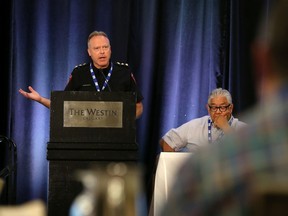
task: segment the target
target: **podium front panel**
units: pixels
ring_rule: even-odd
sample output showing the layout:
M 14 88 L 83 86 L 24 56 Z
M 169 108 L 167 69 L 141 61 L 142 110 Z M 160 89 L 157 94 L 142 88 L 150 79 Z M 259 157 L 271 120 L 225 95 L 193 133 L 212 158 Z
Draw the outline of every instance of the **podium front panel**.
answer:
M 136 124 L 135 120 L 136 110 L 136 93 L 132 92 L 98 92 L 76 91 L 51 91 L 50 124 L 50 142 L 88 142 L 115 143 L 136 143 Z

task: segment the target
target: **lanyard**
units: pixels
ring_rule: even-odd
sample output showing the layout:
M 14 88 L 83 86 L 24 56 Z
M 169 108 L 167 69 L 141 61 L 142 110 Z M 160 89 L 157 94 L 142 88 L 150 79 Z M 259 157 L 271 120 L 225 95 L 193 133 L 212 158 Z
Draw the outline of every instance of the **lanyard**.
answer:
M 212 121 L 210 117 L 208 119 L 208 140 L 211 145 L 212 141 L 212 129 L 211 131 L 212 125 Z M 220 142 L 218 141 L 223 137 L 224 133 L 223 130 L 218 137 L 216 138 L 218 139 L 215 139 L 214 143 Z M 233 116 L 232 116 L 229 121 L 230 122 L 228 122 L 231 127 L 233 120 Z
M 100 90 L 99 84 L 98 82 L 92 66 L 92 63 L 90 63 L 90 72 L 95 85 L 97 91 L 100 92 L 102 90 L 103 91 L 107 85 L 109 80 L 110 80 L 111 75 L 112 75 L 113 68 L 113 64 L 111 61 L 111 66 L 109 71 L 107 77 L 105 77 L 105 80 L 101 90 Z

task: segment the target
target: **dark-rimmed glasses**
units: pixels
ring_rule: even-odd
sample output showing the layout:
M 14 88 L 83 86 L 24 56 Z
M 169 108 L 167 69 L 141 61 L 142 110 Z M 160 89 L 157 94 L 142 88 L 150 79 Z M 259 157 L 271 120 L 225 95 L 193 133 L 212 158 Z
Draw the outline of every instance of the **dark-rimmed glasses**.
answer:
M 225 112 L 230 106 L 231 104 L 224 106 L 212 106 L 208 105 L 210 110 L 213 112 L 216 112 L 218 110 L 222 111 L 220 112 Z

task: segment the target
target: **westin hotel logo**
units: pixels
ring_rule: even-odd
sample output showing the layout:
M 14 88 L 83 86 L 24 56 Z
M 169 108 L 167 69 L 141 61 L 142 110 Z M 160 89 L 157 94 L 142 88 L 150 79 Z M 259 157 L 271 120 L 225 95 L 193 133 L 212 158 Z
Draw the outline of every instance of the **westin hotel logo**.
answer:
M 64 117 L 63 126 L 66 127 L 98 127 L 107 128 L 109 127 L 114 128 L 122 128 L 122 124 L 123 106 L 122 102 L 97 101 L 64 101 L 64 113 L 63 119 Z

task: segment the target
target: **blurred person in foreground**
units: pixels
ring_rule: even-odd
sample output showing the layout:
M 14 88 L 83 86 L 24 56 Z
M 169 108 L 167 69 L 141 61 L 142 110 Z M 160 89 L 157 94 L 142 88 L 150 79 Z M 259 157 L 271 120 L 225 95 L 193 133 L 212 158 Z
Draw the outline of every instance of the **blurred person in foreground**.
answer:
M 106 33 L 101 31 L 94 31 L 88 36 L 87 47 L 87 52 L 91 59 L 91 64 L 86 63 L 76 66 L 72 72 L 68 83 L 65 88 L 65 91 L 103 91 L 116 92 L 120 91 L 129 92 L 135 92 L 137 97 L 136 106 L 136 118 L 139 118 L 143 112 L 143 103 L 142 105 L 143 96 L 138 88 L 133 74 L 127 64 L 117 62 L 113 63 L 111 60 L 111 47 L 109 39 Z M 50 108 L 50 99 L 43 97 L 30 86 L 28 87 L 29 93 L 19 88 L 19 93 L 25 97 L 38 102 L 48 108 Z
M 234 215 L 286 215 L 288 207 L 287 202 L 288 180 L 288 66 L 288 0 L 275 1 L 267 24 L 263 28 L 252 47 L 255 69 L 259 82 L 258 88 L 262 95 L 259 104 L 246 114 L 248 128 L 240 132 L 227 137 L 224 142 L 201 149 L 196 155 L 191 156 L 181 168 L 177 179 L 161 215 Z M 286 197 L 286 202 L 280 199 L 281 194 Z M 269 192 L 271 199 L 264 200 L 266 194 L 269 199 Z
M 247 125 L 245 123 L 240 121 L 232 115 L 233 109 L 232 97 L 229 91 L 221 88 L 217 88 L 212 91 L 209 96 L 206 107 L 209 115 L 206 115 L 202 117 L 190 120 L 177 128 L 173 128 L 166 133 L 160 140 L 160 146 L 164 152 L 179 152 L 181 151 L 194 153 L 200 146 L 204 146 L 207 144 L 211 144 L 216 143 L 221 141 L 223 137 L 231 132 L 239 130 Z

